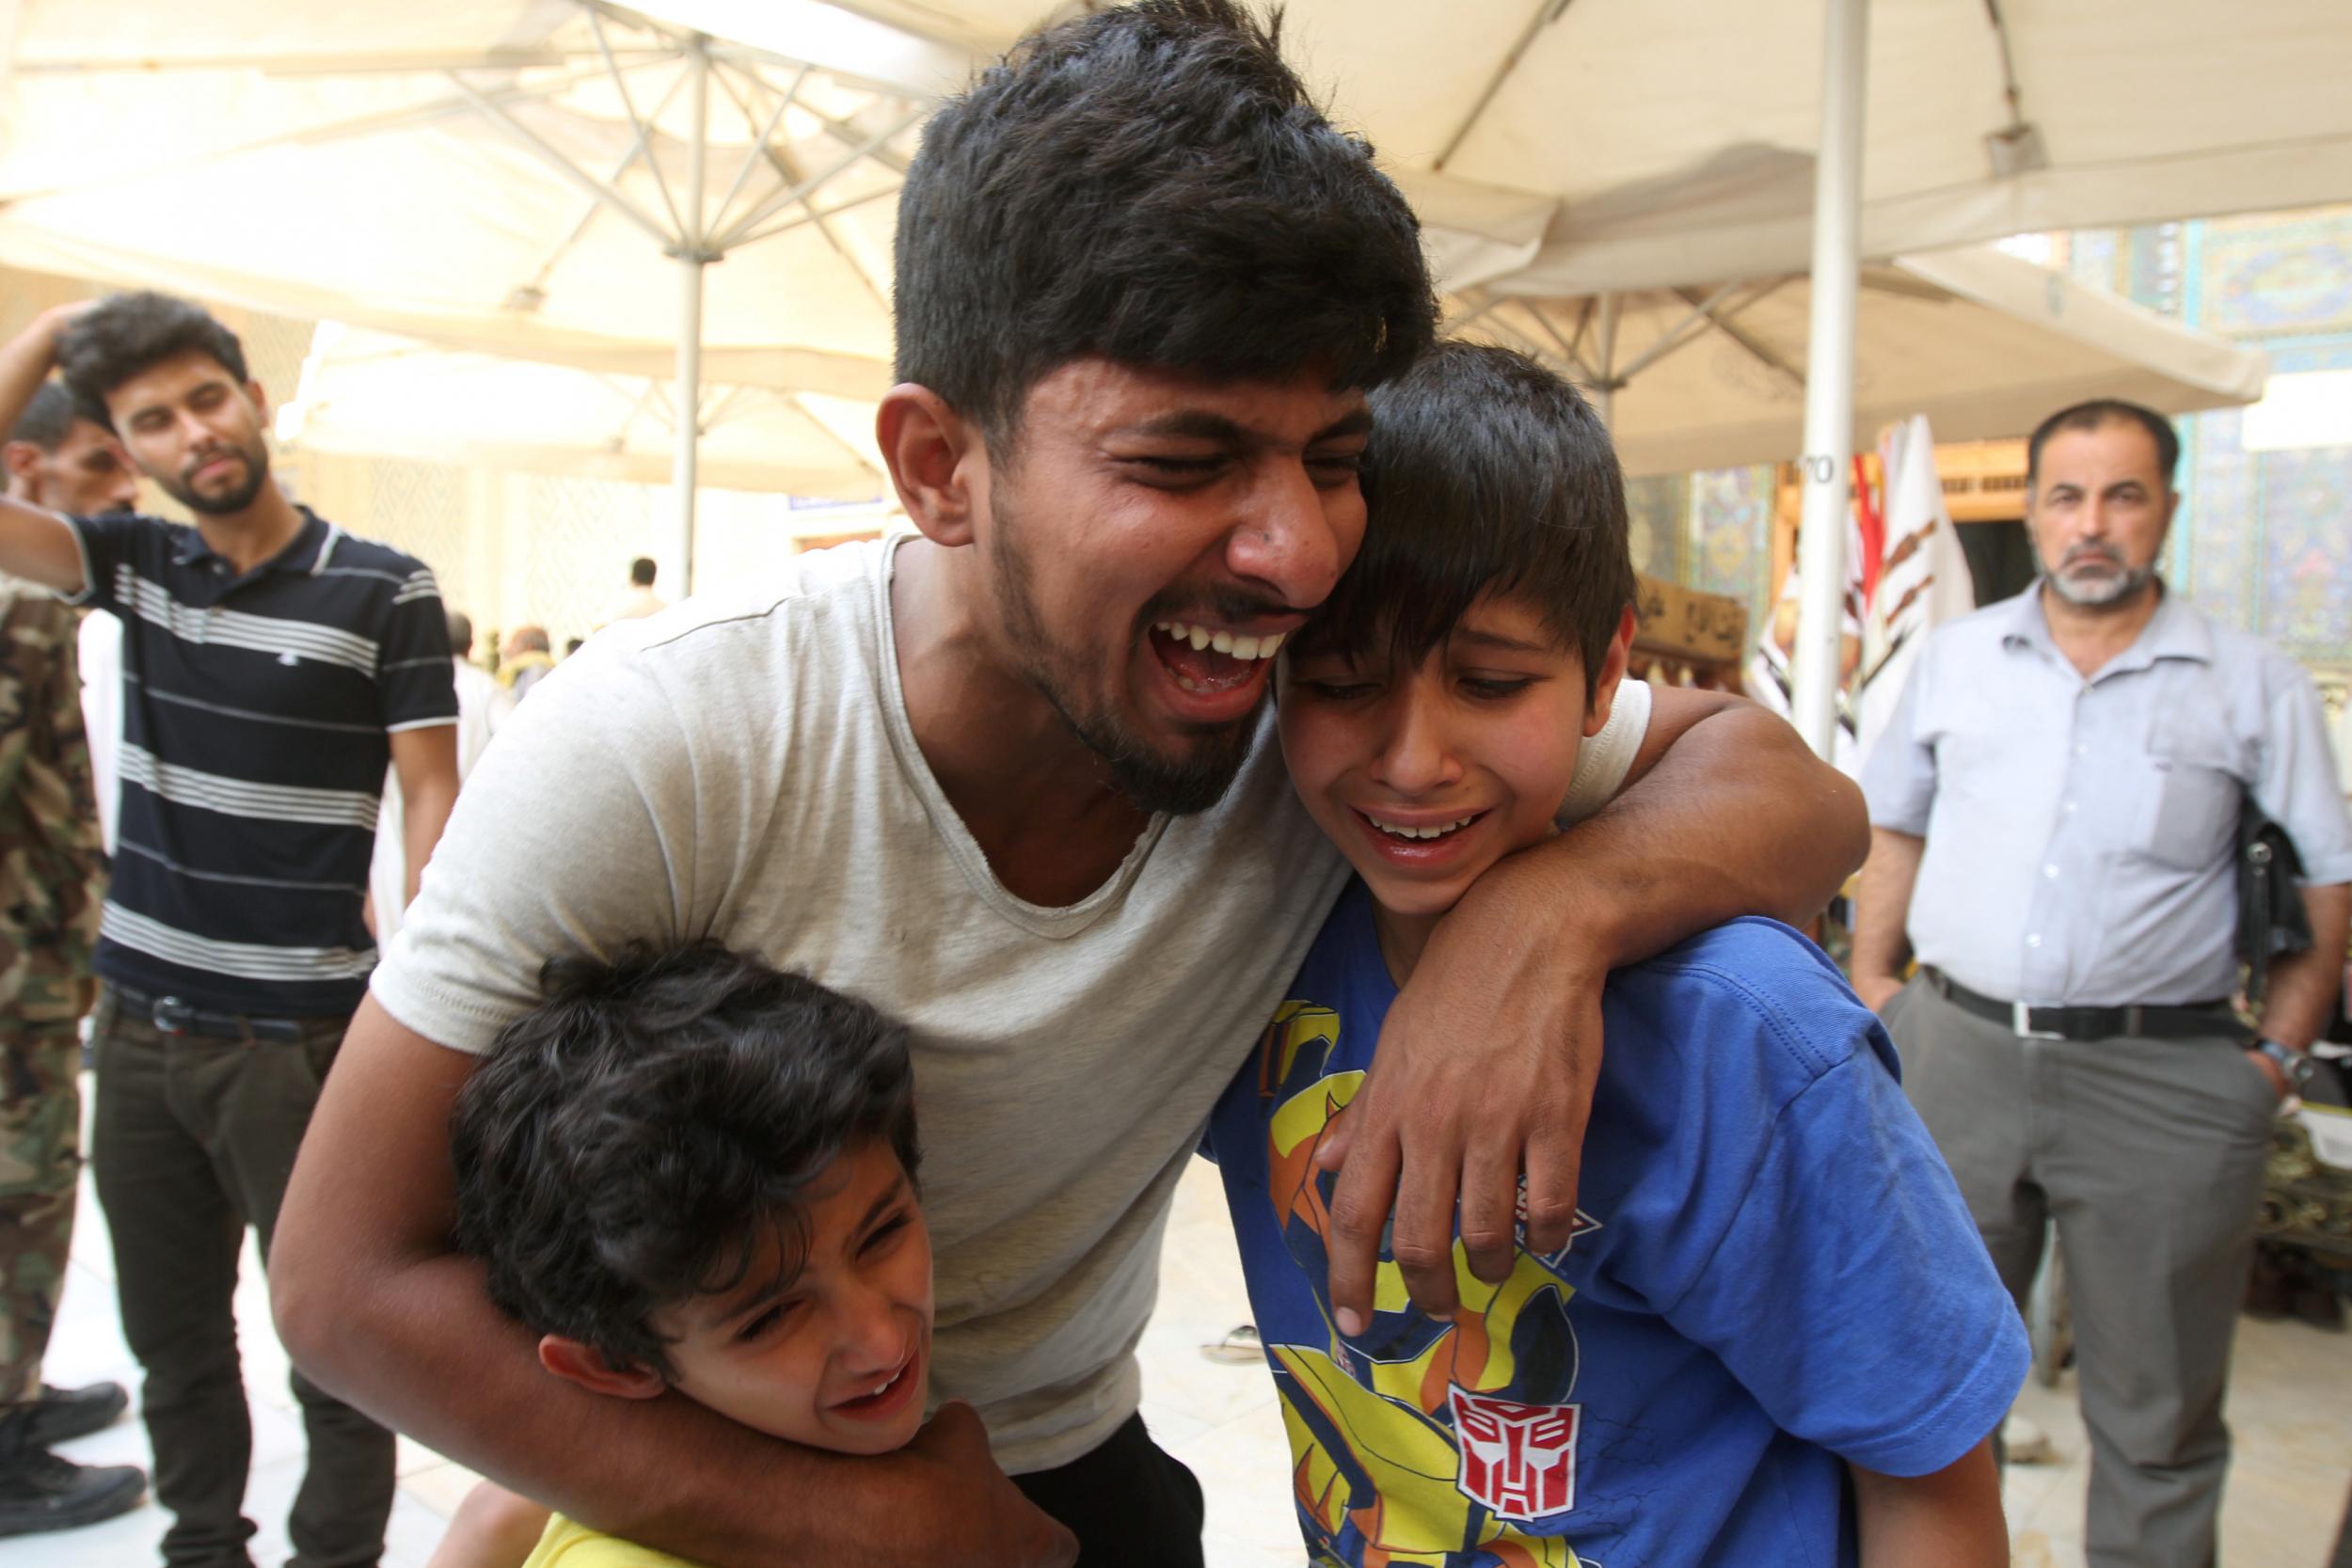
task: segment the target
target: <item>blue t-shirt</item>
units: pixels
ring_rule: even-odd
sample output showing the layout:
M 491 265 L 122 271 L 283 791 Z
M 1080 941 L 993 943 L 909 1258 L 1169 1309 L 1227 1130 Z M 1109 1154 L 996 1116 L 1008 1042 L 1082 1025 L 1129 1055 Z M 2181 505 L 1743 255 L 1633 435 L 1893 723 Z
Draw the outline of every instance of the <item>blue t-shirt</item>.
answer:
M 1296 1510 L 1314 1564 L 1415 1561 L 1454 1568 L 1689 1568 L 1696 1564 L 1851 1565 L 1856 1552 L 1842 1461 L 1891 1475 L 1926 1475 L 1959 1460 L 1994 1429 L 2023 1381 L 2027 1340 L 1941 1157 L 1900 1092 L 1892 1044 L 1819 949 L 1776 922 L 1738 920 L 1611 977 L 1603 1001 L 1606 1047 L 1584 1147 L 1575 1238 L 1558 1255 L 1526 1253 L 1500 1288 L 1476 1280 L 1455 1248 L 1462 1310 L 1449 1323 L 1415 1310 L 1385 1248 L 1369 1332 L 1344 1340 L 1330 1322 L 1324 1237 L 1332 1180 L 1311 1169 L 1321 1132 L 1360 1085 L 1395 990 L 1379 955 L 1367 891 L 1357 881 L 1335 909 L 1256 1052 L 1213 1114 L 1206 1146 L 1221 1166 L 1256 1316 L 1293 1450 Z

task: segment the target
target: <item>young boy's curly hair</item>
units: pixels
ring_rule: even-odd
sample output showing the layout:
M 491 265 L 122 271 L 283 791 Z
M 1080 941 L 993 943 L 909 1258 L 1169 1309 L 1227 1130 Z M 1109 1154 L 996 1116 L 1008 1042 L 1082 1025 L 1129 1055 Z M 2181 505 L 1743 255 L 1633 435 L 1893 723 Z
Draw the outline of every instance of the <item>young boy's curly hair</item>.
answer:
M 459 1248 L 486 1260 L 491 1299 L 534 1332 L 580 1339 L 618 1368 L 644 1367 L 670 1376 L 664 1342 L 646 1321 L 660 1307 L 740 1283 L 764 1235 L 777 1235 L 787 1277 L 804 1255 L 808 1188 L 842 1151 L 871 1139 L 886 1140 L 912 1179 L 918 1163 L 906 1031 L 869 1006 L 707 941 L 668 952 L 634 946 L 610 966 L 574 958 L 550 961 L 542 973 L 543 1003 L 505 1029 L 461 1091 L 451 1122 Z

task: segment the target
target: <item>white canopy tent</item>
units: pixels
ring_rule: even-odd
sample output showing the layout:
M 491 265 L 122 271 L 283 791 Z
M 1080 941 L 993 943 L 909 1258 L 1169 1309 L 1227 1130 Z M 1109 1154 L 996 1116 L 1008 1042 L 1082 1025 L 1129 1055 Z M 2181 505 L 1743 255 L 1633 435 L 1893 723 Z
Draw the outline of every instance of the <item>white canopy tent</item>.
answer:
M 2262 396 L 2268 365 L 2264 354 L 2209 335 L 1991 246 L 1969 246 L 1862 268 L 1858 301 L 1851 439 L 1866 450 L 1883 426 L 1923 413 L 1942 439 L 2013 436 L 2057 407 L 2095 395 L 2122 396 L 2169 413 L 2245 404 Z M 1606 402 L 1616 446 L 1628 473 L 1644 474 L 1780 461 L 1802 449 L 1812 294 L 1809 277 L 1799 273 L 1753 280 L 1552 300 L 1476 289 L 1451 300 L 1450 332 L 1514 345 L 1549 362 Z
M 653 0 L 661 20 L 595 0 L 407 0 L 316 12 L 253 0 L 17 0 L 0 178 L 0 261 L 180 287 L 255 306 L 649 376 L 662 372 L 871 398 L 886 379 L 888 201 L 926 103 L 1039 19 L 1041 0 Z M 2352 37 L 2339 0 L 2270 0 L 2258 12 L 2174 0 L 1880 0 L 1866 51 L 1864 0 L 1290 0 L 1288 49 L 1349 122 L 1364 128 L 1432 223 L 1432 251 L 1452 285 L 1554 296 L 1814 270 L 1815 365 L 1825 372 L 1850 359 L 1855 261 L 2020 232 L 2304 204 L 2352 196 Z M 1811 378 L 1808 514 L 1841 509 L 1851 386 L 1840 373 Z M 680 420 L 676 467 L 690 530 L 696 420 Z M 1809 616 L 1800 659 L 1835 645 L 1835 613 Z M 1806 581 L 1834 584 L 1834 562 L 1807 562 Z M 1816 526 L 1807 536 L 1834 552 L 1840 530 Z
M 769 23 L 802 18 L 789 56 L 590 0 L 416 0 L 322 10 L 235 0 L 192 8 L 154 0 L 19 0 L 8 66 L 0 172 L 0 260 L 32 268 L 185 291 L 278 313 L 337 319 L 454 346 L 696 387 L 707 381 L 869 401 L 889 385 L 889 241 L 898 178 L 933 94 L 968 71 L 968 57 L 803 0 L 771 0 Z M 677 419 L 672 461 L 689 561 L 700 420 Z
M 1344 121 L 1360 129 L 1416 195 L 1448 181 L 1544 197 L 1557 205 L 1523 261 L 1507 231 L 1483 272 L 1517 272 L 1512 287 L 1552 297 L 1806 271 L 1824 86 L 1824 0 L 1285 0 L 1285 50 Z M 2252 8 L 2195 0 L 1878 0 L 1869 8 L 1859 245 L 1867 258 L 1941 249 L 2026 231 L 2148 222 L 2342 200 L 2352 188 L 2352 30 L 2342 0 L 2269 0 Z M 994 53 L 1041 18 L 1048 0 L 841 0 L 851 10 L 974 54 Z
M 460 463 L 657 485 L 673 477 L 677 411 L 670 382 L 435 346 L 333 322 L 318 327 L 297 388 L 277 411 L 277 437 L 293 451 Z M 887 488 L 873 440 L 874 408 L 870 401 L 752 386 L 706 386 L 697 471 L 702 483 L 725 488 L 847 500 L 878 499 Z
M 2273 0 L 2254 9 L 2190 0 L 1458 0 L 1439 8 L 1397 0 L 1291 0 L 1286 23 L 1292 54 L 1390 161 L 1423 188 L 1453 182 L 1493 185 L 1557 201 L 1537 240 L 1519 228 L 1432 248 L 1456 266 L 1450 284 L 1557 297 L 1810 272 L 1813 279 L 1804 442 L 1795 450 L 1806 477 L 1803 614 L 1797 653 L 1799 729 L 1826 755 L 1832 726 L 1848 458 L 1854 418 L 1853 354 L 1858 261 L 2046 230 L 2128 224 L 2352 199 L 2352 32 L 2341 0 Z M 975 49 L 1002 45 L 1032 20 L 1031 0 L 853 0 L 862 13 Z

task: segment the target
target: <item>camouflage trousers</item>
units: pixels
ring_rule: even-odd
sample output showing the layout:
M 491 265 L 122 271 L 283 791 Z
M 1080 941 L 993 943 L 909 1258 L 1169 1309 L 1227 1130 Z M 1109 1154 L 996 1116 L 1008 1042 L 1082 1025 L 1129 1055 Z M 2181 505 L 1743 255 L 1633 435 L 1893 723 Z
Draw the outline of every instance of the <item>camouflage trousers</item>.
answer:
M 81 1164 L 80 1037 L 70 1008 L 35 1006 L 0 1016 L 0 1407 L 28 1402 L 39 1397 L 41 1366 L 66 1275 Z M 70 1015 L 56 1021 L 38 1021 L 38 1015 L 55 1010 Z

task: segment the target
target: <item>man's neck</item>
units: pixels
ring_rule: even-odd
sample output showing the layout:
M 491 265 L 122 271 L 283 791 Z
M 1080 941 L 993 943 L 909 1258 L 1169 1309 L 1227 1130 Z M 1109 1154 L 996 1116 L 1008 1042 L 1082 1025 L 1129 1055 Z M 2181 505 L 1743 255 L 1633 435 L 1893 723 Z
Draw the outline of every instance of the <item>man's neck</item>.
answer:
M 265 481 L 251 503 L 237 513 L 197 515 L 196 526 L 206 546 L 229 562 L 234 574 L 243 575 L 275 557 L 288 546 L 306 524 L 302 514 L 273 483 Z
M 1151 816 L 1113 787 L 1104 763 L 1080 741 L 1058 713 L 992 645 L 983 622 L 985 586 L 971 570 L 972 553 L 913 538 L 898 546 L 890 590 L 897 660 L 913 736 L 942 790 L 1008 891 L 1031 903 L 1057 908 L 1078 902 L 1115 875 Z
M 2042 608 L 2055 645 L 2086 680 L 2133 645 L 2155 615 L 2161 604 L 2163 591 L 2160 581 L 2151 579 L 2133 598 L 2093 608 L 2074 604 L 2061 597 L 2045 578 L 2040 589 Z

